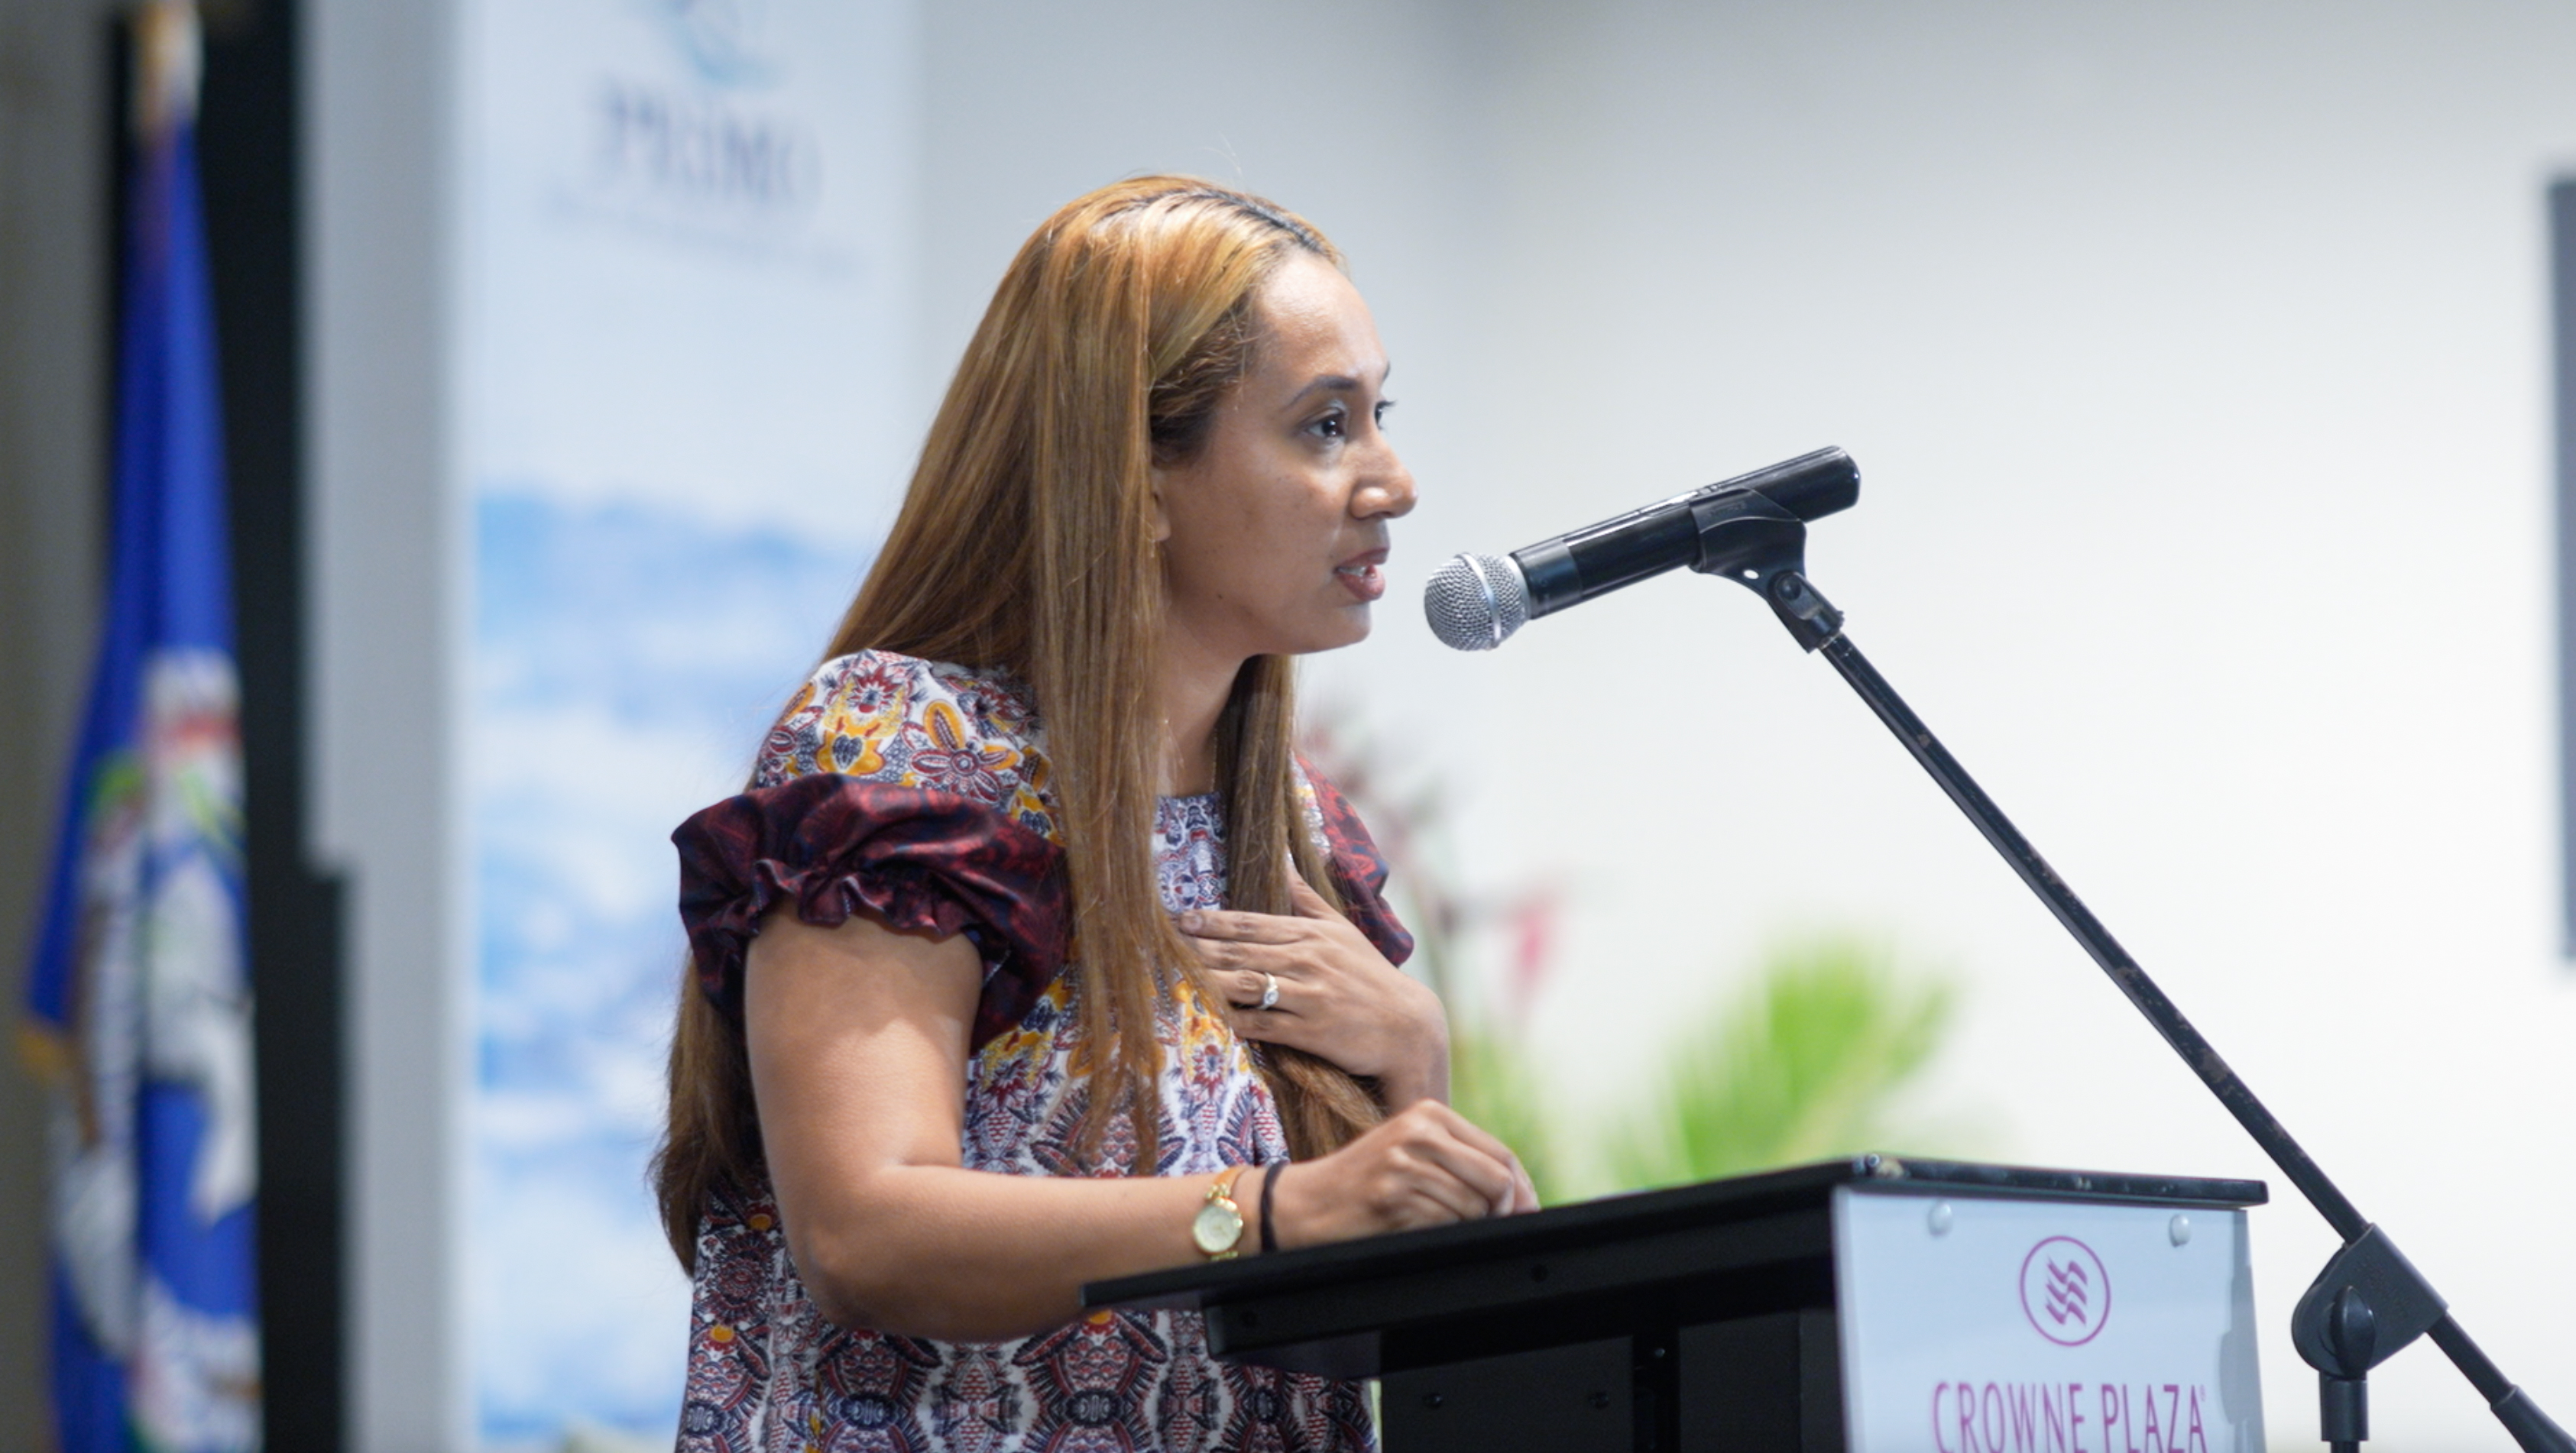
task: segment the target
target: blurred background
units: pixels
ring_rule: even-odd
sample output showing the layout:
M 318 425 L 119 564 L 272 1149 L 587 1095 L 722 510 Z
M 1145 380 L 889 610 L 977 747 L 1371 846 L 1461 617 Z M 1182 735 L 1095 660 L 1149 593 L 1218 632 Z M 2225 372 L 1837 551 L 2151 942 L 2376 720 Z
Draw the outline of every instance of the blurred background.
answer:
M 1396 436 L 1421 482 L 1375 637 L 1306 671 L 1312 753 L 1359 790 L 1461 1026 L 1461 1093 L 1574 1196 L 1871 1146 L 2037 1164 L 2271 1179 L 2277 1203 L 2251 1217 L 2273 1441 L 2312 1443 L 2315 1387 L 2285 1328 L 2333 1238 L 1847 691 L 1740 591 L 1669 577 L 1536 625 L 1491 656 L 1444 651 L 1412 607 L 1422 576 L 1456 550 L 1499 551 L 1826 443 L 1861 462 L 1862 505 L 1812 530 L 1810 570 L 1870 655 L 2362 1207 L 2393 1230 L 2491 1352 L 2564 1419 L 2576 1406 L 2573 1261 L 2549 1232 L 2576 1193 L 2576 988 L 2564 948 L 2549 186 L 2576 153 L 2576 10 L 2535 0 L 2228 0 L 1183 4 L 941 0 L 209 0 L 202 134 L 233 485 L 259 1045 L 270 1446 L 497 1450 L 668 1444 L 687 1297 L 642 1190 L 679 951 L 667 830 L 733 786 L 869 561 L 943 382 L 1010 253 L 1064 199 L 1131 172 L 1186 170 L 1277 197 L 1339 241 L 1393 351 Z M 121 73 L 113 4 L 0 0 L 0 944 L 28 942 L 102 591 Z M 13 1069 L 0 1099 L 0 1429 L 40 1422 L 45 1272 L 42 1095 Z M 2377 1437 L 2426 1449 L 2506 1446 L 2458 1375 L 2420 1346 L 2374 1376 Z

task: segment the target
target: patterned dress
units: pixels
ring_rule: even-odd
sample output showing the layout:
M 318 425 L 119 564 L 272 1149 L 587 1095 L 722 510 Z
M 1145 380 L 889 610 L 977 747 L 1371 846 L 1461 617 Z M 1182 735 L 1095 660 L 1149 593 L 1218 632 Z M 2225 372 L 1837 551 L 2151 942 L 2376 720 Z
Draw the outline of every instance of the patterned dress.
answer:
M 1089 1171 L 1073 1158 L 1089 1087 L 1072 1072 L 1082 974 L 1061 960 L 1069 911 L 1043 737 L 1023 690 L 1003 676 L 867 651 L 825 664 L 769 734 L 751 791 L 698 813 L 673 834 L 682 856 L 682 908 L 705 993 L 738 1015 L 744 953 L 762 915 L 790 901 L 805 922 L 834 926 L 855 910 L 896 927 L 970 936 L 986 966 L 965 1084 L 964 1167 L 1012 1175 L 1113 1174 L 1133 1161 L 1138 1128 L 1122 1113 L 1106 1129 Z M 1141 1453 L 1145 1450 L 1368 1450 L 1374 1439 L 1362 1389 L 1355 1384 L 1213 1361 L 1195 1312 L 1100 1312 L 1039 1335 L 997 1344 L 946 1343 L 832 1326 L 817 1314 L 792 1264 L 774 1200 L 761 1187 L 708 1205 L 697 1243 L 681 1453 L 876 1453 Z M 1194 1176 L 1288 1155 L 1272 1099 L 1221 1014 L 1184 985 L 1162 1004 L 1157 1174 Z M 1385 874 L 1363 829 L 1331 787 L 1299 768 L 1308 829 L 1326 849 L 1353 921 L 1399 963 L 1412 945 L 1379 896 Z M 1163 900 L 1172 912 L 1225 903 L 1224 823 L 1218 798 L 1164 798 L 1153 843 Z

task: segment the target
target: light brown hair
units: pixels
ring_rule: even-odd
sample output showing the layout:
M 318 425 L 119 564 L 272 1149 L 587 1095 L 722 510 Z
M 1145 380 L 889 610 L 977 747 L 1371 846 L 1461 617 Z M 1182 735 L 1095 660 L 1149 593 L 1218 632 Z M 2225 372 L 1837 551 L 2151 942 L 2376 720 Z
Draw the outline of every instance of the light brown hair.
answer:
M 943 400 L 898 518 L 826 655 L 872 648 L 1012 673 L 1028 685 L 1044 726 L 1071 898 L 1079 1025 L 1092 1087 L 1084 1146 L 1120 1107 L 1134 1118 L 1139 1173 L 1154 1165 L 1161 1048 L 1154 1031 L 1157 999 L 1197 980 L 1195 957 L 1161 905 L 1151 853 L 1162 728 L 1153 708 L 1162 619 L 1161 557 L 1153 537 L 1152 470 L 1190 461 L 1260 344 L 1257 293 L 1283 262 L 1303 252 L 1342 265 L 1340 253 L 1310 224 L 1263 199 L 1194 179 L 1159 175 L 1115 183 L 1065 205 L 1030 237 L 1008 268 Z M 1295 799 L 1293 662 L 1265 655 L 1243 665 L 1217 727 L 1216 757 L 1227 826 L 1229 907 L 1288 914 L 1292 870 L 1337 907 L 1341 901 Z M 654 1168 L 665 1231 L 684 1266 L 691 1266 L 698 1221 L 713 1188 L 758 1185 L 763 1165 L 741 1025 L 695 988 L 685 982 L 670 1063 L 670 1123 Z M 1331 1151 L 1383 1117 L 1372 1093 L 1330 1061 L 1272 1044 L 1256 1054 L 1299 1158 Z

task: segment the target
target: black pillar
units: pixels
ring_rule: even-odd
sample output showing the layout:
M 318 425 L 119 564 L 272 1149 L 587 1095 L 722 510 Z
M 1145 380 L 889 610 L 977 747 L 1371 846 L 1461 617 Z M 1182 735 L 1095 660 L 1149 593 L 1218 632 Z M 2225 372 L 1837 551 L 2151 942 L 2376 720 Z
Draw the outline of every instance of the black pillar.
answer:
M 260 1272 L 267 1449 L 274 1453 L 337 1449 L 344 1442 L 344 1201 L 340 885 L 314 871 L 307 841 L 306 636 L 298 6 L 288 0 L 206 5 L 206 48 L 199 130 L 230 492 L 245 770 L 251 959 L 258 1055 Z

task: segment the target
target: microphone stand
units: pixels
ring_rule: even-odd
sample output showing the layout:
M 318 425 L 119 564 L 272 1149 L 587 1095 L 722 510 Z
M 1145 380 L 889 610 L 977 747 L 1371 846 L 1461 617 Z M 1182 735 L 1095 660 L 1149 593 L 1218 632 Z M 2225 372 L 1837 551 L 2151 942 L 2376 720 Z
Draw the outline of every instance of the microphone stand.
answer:
M 2366 1374 L 2419 1336 L 2430 1335 L 2526 1453 L 2576 1453 L 2576 1443 L 2471 1340 L 2434 1289 L 2377 1226 L 2367 1220 L 1998 808 L 1842 630 L 1843 618 L 1804 576 L 1804 522 L 1757 491 L 1746 489 L 1694 507 L 1702 554 L 1693 569 L 1734 579 L 1762 596 L 1804 650 L 1822 654 L 2344 1241 L 2302 1298 L 2292 1316 L 2293 1344 L 2319 1375 L 2322 1437 L 2336 1453 L 2356 1453 L 2368 1434 Z

